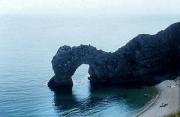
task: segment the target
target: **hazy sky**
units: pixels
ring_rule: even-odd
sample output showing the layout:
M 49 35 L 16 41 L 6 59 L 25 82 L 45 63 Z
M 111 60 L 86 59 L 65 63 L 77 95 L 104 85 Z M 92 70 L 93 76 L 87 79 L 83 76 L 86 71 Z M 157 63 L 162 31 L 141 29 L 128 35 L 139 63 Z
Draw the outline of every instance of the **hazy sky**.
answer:
M 113 14 L 180 14 L 180 0 L 0 0 L 0 14 L 52 14 L 73 15 L 94 15 Z

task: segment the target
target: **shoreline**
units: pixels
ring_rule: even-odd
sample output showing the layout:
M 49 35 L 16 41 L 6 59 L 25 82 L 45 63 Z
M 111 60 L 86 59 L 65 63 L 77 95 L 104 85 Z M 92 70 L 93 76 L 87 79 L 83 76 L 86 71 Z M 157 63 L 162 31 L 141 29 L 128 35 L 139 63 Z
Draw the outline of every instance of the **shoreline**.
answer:
M 161 93 L 161 91 L 155 87 L 156 88 L 158 92 L 156 96 L 155 96 L 148 102 L 146 102 L 148 103 L 144 105 L 139 111 L 140 112 L 138 112 L 132 117 L 138 117 L 144 113 L 155 104 L 156 104 L 156 103 L 160 97 Z
M 178 111 L 180 111 L 180 93 L 179 95 L 180 89 L 180 80 L 178 80 L 180 78 L 178 78 L 175 80 L 167 80 L 155 86 L 155 87 L 158 91 L 158 94 L 142 108 L 142 110 L 134 115 L 134 117 L 162 117 L 169 114 L 174 113 Z

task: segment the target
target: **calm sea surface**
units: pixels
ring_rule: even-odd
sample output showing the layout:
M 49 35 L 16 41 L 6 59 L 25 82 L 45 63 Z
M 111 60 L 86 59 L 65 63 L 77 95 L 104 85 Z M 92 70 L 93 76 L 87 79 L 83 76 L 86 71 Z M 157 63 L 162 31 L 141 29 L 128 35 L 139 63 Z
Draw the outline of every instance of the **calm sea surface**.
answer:
M 96 17 L 74 17 L 48 16 L 0 16 L 0 117 L 69 117 L 81 117 L 85 116 L 92 117 L 128 117 L 139 110 L 148 101 L 157 93 L 153 88 L 133 89 L 125 89 L 111 88 L 91 90 L 87 77 L 88 77 L 88 65 L 83 65 L 79 67 L 73 76 L 74 86 L 71 94 L 53 93 L 47 86 L 47 82 L 53 75 L 50 61 L 60 46 L 65 45 L 75 46 L 82 44 L 90 44 L 106 51 L 114 51 L 125 44 L 131 39 L 141 33 L 155 34 L 157 32 L 165 28 L 172 23 L 180 21 L 180 16 L 136 16 L 132 17 L 120 16 L 105 17 L 100 16 Z

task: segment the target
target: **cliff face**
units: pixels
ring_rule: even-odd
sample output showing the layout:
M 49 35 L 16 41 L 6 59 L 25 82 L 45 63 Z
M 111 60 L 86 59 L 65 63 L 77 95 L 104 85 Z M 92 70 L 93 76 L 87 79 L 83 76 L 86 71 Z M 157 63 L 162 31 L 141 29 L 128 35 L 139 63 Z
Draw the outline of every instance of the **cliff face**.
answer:
M 180 67 L 180 60 L 179 62 L 180 54 L 180 23 L 175 23 L 164 30 L 154 35 L 143 34 L 139 35 L 113 53 L 105 52 L 101 50 L 97 50 L 96 48 L 89 45 L 82 45 L 75 47 L 64 46 L 60 47 L 58 51 L 54 57 L 53 56 L 52 64 L 55 75 L 49 82 L 48 85 L 53 88 L 64 87 L 64 86 L 71 87 L 73 85 L 71 77 L 74 73 L 77 68 L 82 64 L 89 64 L 89 72 L 90 76 L 89 79 L 91 82 L 96 84 L 103 83 L 111 85 L 116 84 L 122 85 L 126 84 L 131 85 L 131 84 L 136 85 L 144 85 L 155 84 L 167 79 L 166 77 L 156 77 L 159 76 L 163 76 L 167 75 L 173 76 L 168 78 L 173 78 L 178 75 L 178 71 Z

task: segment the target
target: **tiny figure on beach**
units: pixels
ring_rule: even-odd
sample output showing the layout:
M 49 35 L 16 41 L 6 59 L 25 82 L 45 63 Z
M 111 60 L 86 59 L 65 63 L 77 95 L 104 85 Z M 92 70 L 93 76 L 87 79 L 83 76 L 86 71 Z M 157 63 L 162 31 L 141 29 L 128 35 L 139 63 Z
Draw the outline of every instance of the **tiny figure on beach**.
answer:
M 167 86 L 167 87 L 171 88 L 175 88 L 177 86 L 171 85 Z
M 167 103 L 163 103 L 159 106 L 161 107 L 165 107 L 169 104 Z

